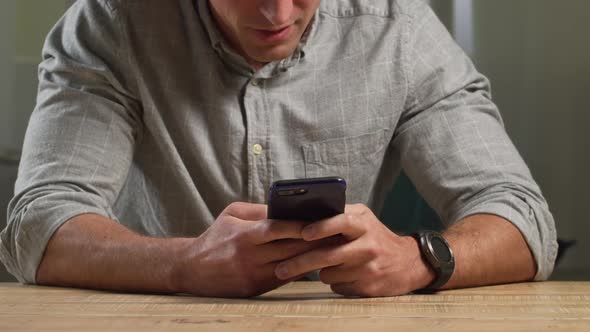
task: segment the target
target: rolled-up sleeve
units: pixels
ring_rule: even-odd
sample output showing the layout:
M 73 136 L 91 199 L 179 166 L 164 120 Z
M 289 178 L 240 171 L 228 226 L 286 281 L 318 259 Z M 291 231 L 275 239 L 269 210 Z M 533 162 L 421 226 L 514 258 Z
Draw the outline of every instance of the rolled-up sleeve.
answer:
M 124 39 L 125 34 L 119 21 L 117 10 L 107 1 L 77 1 L 48 35 L 43 51 L 43 60 L 39 67 L 39 89 L 36 107 L 31 117 L 27 131 L 14 196 L 8 207 L 8 224 L 0 235 L 0 258 L 7 268 L 22 283 L 35 283 L 36 272 L 51 236 L 64 222 L 80 214 L 93 213 L 115 219 L 111 209 L 128 173 L 132 158 L 134 145 L 140 134 L 139 125 L 140 121 L 139 106 L 131 91 L 132 82 L 124 75 L 128 66 Z
M 469 59 L 453 40 L 433 13 L 424 5 L 417 5 L 409 11 L 412 23 L 408 35 L 406 67 L 409 89 L 407 104 L 392 143 L 399 153 L 403 168 L 426 200 L 437 212 L 448 226 L 473 214 L 494 214 L 510 221 L 521 231 L 533 254 L 537 264 L 536 280 L 546 280 L 552 272 L 557 251 L 555 223 L 539 187 L 534 181 L 528 168 L 505 131 L 501 117 L 491 98 L 489 81 L 477 72 Z

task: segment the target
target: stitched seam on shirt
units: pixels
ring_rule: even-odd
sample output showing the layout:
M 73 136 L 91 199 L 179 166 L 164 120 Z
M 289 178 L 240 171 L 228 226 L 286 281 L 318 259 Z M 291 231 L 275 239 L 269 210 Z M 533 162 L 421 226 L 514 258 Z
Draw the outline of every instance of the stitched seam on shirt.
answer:
M 122 21 L 122 16 L 123 14 L 120 9 L 120 6 L 116 7 L 112 7 L 113 18 L 122 36 L 121 45 L 119 49 L 120 55 L 124 59 L 126 66 L 132 74 L 130 74 L 130 77 L 141 77 L 136 66 L 134 66 L 131 59 L 130 44 L 129 36 Z M 137 101 L 137 110 L 131 110 L 133 120 L 137 124 L 134 129 L 135 138 L 134 139 L 135 143 L 134 146 L 134 150 L 138 143 L 143 138 L 143 109 L 141 100 L 137 100 L 138 96 L 133 96 Z M 138 93 L 137 91 L 133 91 L 128 86 L 129 93 Z
M 407 21 L 407 24 L 401 25 L 406 28 L 402 33 L 401 65 L 401 71 L 403 75 L 404 81 L 404 99 L 402 113 L 408 109 L 407 106 L 408 102 L 411 98 L 411 84 L 412 80 L 410 66 L 409 67 L 410 51 L 411 28 L 414 24 L 414 18 L 409 15 L 404 15 L 404 17 Z M 395 133 L 392 138 L 392 142 L 397 135 Z
M 122 16 L 124 12 L 121 10 L 121 6 L 128 4 L 124 1 L 116 1 L 118 5 L 114 4 L 115 0 L 104 0 L 105 6 L 111 13 L 113 17 L 113 21 L 121 35 L 121 44 L 117 51 L 125 63 L 125 67 L 131 72 L 130 77 L 141 77 L 137 71 L 137 66 L 132 65 L 130 48 L 130 41 L 128 33 L 124 26 Z M 133 152 L 134 153 L 138 144 L 142 139 L 144 130 L 143 123 L 143 110 L 141 106 L 141 101 L 136 99 L 137 103 L 137 109 L 127 110 L 135 125 L 132 131 L 134 137 Z M 107 202 L 106 206 L 110 212 L 118 200 L 124 185 L 125 184 L 118 185 L 118 190 L 113 198 L 113 200 L 110 204 Z M 126 182 L 126 178 L 129 176 L 130 168 L 129 168 L 125 177 L 122 183 Z M 134 91 L 127 87 L 130 94 L 138 91 Z M 109 135 L 112 128 L 109 126 Z M 112 212 L 113 217 L 119 217 L 114 215 L 114 212 Z M 130 157 L 133 161 L 133 156 Z
M 361 13 L 350 15 L 338 15 L 328 12 L 321 10 L 320 13 L 330 17 L 339 19 L 342 18 L 354 18 L 366 16 L 393 19 L 396 17 L 390 14 L 392 13 L 383 14 L 371 13 Z
M 333 18 L 351 18 L 363 16 L 370 16 L 394 19 L 397 14 L 406 15 L 408 14 L 404 9 L 399 3 L 399 1 L 394 1 L 393 5 L 394 9 L 374 7 L 367 5 L 356 5 L 342 6 L 331 11 L 324 7 L 320 7 L 319 12 Z
M 404 70 L 407 76 L 408 90 L 404 107 L 404 112 L 417 106 L 418 99 L 415 92 L 416 92 L 418 87 L 415 84 L 415 77 L 413 77 L 414 69 L 417 65 L 418 59 L 424 63 L 421 59 L 421 55 L 416 52 L 416 56 L 412 56 L 414 52 L 415 39 L 417 38 L 417 32 L 412 38 L 408 32 L 407 52 L 402 52 L 402 56 L 404 60 L 403 63 L 408 65 Z M 416 21 L 414 16 L 408 15 L 409 22 L 408 27 L 408 31 L 419 31 L 426 22 L 427 24 L 428 18 L 424 18 L 420 21 Z M 459 91 L 449 92 L 444 93 L 444 90 L 437 100 L 428 105 L 424 105 L 423 109 L 428 109 L 434 106 L 446 97 L 447 97 Z M 394 139 L 401 137 L 404 133 L 413 128 L 421 122 L 417 121 L 404 128 L 403 131 L 395 133 Z M 405 124 L 408 120 L 403 123 L 398 124 L 396 130 L 399 130 L 399 127 Z M 421 23 L 420 25 L 415 27 L 416 22 Z
M 265 166 L 264 173 L 267 177 L 266 179 L 260 179 L 260 182 L 263 188 L 267 188 L 270 187 L 270 182 L 273 178 L 272 169 L 272 160 L 270 152 L 271 150 L 271 121 L 270 112 L 276 111 L 271 109 L 271 103 L 269 100 L 269 91 L 266 87 L 261 90 L 262 96 L 262 100 L 264 109 L 262 111 L 264 115 L 264 121 L 266 122 L 264 128 L 265 133 L 264 134 L 264 154 L 263 156 L 265 161 L 264 166 Z M 264 201 L 264 194 L 266 190 L 262 189 L 263 196 L 258 198 L 262 198 Z M 260 171 L 257 175 L 260 176 Z
M 0 237 L 0 261 L 5 264 L 6 270 L 11 273 L 15 273 L 21 276 L 14 276 L 20 281 L 24 281 L 23 275 L 22 271 L 18 265 L 13 263 L 17 260 L 11 255 L 11 251 L 3 242 Z
M 413 77 L 413 73 L 416 63 L 419 58 L 411 56 L 415 51 L 416 40 L 418 33 L 411 35 L 410 31 L 418 32 L 422 27 L 423 26 L 416 26 L 417 22 L 414 17 L 410 17 L 408 27 L 409 25 L 408 31 L 407 50 L 406 54 L 408 58 L 404 62 L 407 66 L 408 83 L 408 87 L 409 91 L 406 105 L 405 109 L 411 109 L 417 101 L 417 98 L 415 94 L 416 89 L 415 84 L 415 77 Z M 413 57 L 416 61 L 410 61 Z M 424 24 L 427 19 L 423 19 Z
M 105 7 L 112 13 L 110 14 L 116 15 L 119 7 L 115 6 L 112 4 L 113 0 L 105 0 L 101 2 L 103 2 Z

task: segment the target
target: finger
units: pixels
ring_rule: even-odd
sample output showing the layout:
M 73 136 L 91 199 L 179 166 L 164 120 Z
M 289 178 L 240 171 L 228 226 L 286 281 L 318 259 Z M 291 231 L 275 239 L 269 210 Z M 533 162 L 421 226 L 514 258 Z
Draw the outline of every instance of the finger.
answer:
M 345 207 L 345 213 L 358 214 L 363 213 L 363 209 L 364 210 L 368 208 L 364 205 L 362 204 L 347 204 Z
M 262 275 L 261 279 L 266 280 L 267 283 L 274 289 L 278 287 L 282 286 L 290 282 L 303 278 L 306 274 L 297 275 L 285 280 L 277 278 L 274 272 L 276 269 L 277 263 L 269 263 L 264 265 L 260 268 Z
M 348 240 L 353 240 L 360 237 L 366 233 L 365 225 L 362 223 L 362 219 L 358 218 L 353 214 L 345 213 L 334 217 L 307 225 L 302 231 L 302 237 L 307 241 L 311 241 L 341 234 Z
M 330 286 L 333 292 L 341 295 L 353 297 L 377 297 L 394 296 L 398 295 L 405 294 L 404 292 L 397 292 L 390 289 L 383 289 L 383 285 L 377 282 L 369 282 L 365 280 L 356 280 L 356 281 L 345 283 L 332 284 Z
M 266 257 L 272 258 L 274 262 L 278 262 L 287 260 L 313 250 L 325 247 L 331 247 L 343 245 L 346 241 L 339 235 L 328 238 L 312 241 L 294 240 L 296 239 L 280 240 L 263 245 L 267 247 L 264 251 L 268 253 Z
M 320 271 L 319 276 L 321 281 L 325 284 L 332 284 L 351 283 L 360 279 L 361 269 L 357 267 L 350 267 L 346 264 L 342 264 L 342 265 L 325 268 Z
M 247 296 L 257 296 L 282 286 L 292 281 L 290 280 L 282 280 L 278 279 L 274 273 L 274 269 L 276 268 L 276 264 L 265 264 L 256 268 L 256 271 L 252 271 L 250 277 L 252 281 L 250 287 L 254 288 L 250 290 L 246 290 Z
M 331 284 L 330 287 L 333 292 L 344 296 L 355 297 L 364 297 L 368 296 L 364 294 L 360 294 L 359 289 L 359 283 L 358 281 L 354 281 L 352 282 L 347 282 L 343 283 Z
M 288 239 L 302 239 L 301 231 L 306 224 L 307 223 L 295 221 L 269 220 L 260 220 L 251 230 L 251 235 L 254 244 L 266 244 L 274 241 Z
M 266 258 L 266 262 L 274 262 L 277 264 L 282 261 L 295 257 L 304 253 L 320 247 L 323 245 L 323 241 L 312 241 L 310 242 L 301 240 L 289 239 L 281 240 L 265 244 L 261 247 L 262 251 L 261 252 Z
M 223 213 L 234 217 L 243 220 L 254 221 L 263 220 L 267 218 L 267 206 L 262 204 L 256 204 L 241 202 L 236 202 L 231 204 L 225 209 Z
M 291 278 L 294 276 L 329 267 L 343 264 L 353 259 L 354 253 L 351 249 L 350 243 L 345 245 L 333 247 L 324 247 L 314 250 L 309 251 L 305 253 L 292 258 L 281 263 L 277 266 L 276 273 L 277 277 L 282 280 Z

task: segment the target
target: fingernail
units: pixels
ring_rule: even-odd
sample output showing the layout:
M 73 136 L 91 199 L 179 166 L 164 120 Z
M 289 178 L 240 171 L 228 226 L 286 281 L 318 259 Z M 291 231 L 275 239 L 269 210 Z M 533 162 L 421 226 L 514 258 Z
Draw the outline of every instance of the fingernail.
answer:
M 276 272 L 278 277 L 284 279 L 288 277 L 288 274 L 289 272 L 287 267 L 286 264 L 279 264 L 277 267 Z
M 305 227 L 302 232 L 302 235 L 304 239 L 312 239 L 315 235 L 316 234 L 316 230 L 314 226 L 312 225 Z

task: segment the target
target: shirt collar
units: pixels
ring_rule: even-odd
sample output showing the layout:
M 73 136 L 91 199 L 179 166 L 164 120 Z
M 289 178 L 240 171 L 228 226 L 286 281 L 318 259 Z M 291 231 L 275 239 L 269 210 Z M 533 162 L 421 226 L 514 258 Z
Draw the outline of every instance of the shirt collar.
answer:
M 282 60 L 269 63 L 257 72 L 248 64 L 246 60 L 231 47 L 217 26 L 210 9 L 208 0 L 196 0 L 200 18 L 209 37 L 210 41 L 212 47 L 222 60 L 239 72 L 247 76 L 256 76 L 262 78 L 269 78 L 278 73 L 287 71 L 301 61 L 305 56 L 305 51 L 317 28 L 319 9 L 314 15 L 307 29 L 303 35 L 297 47 L 291 56 Z

